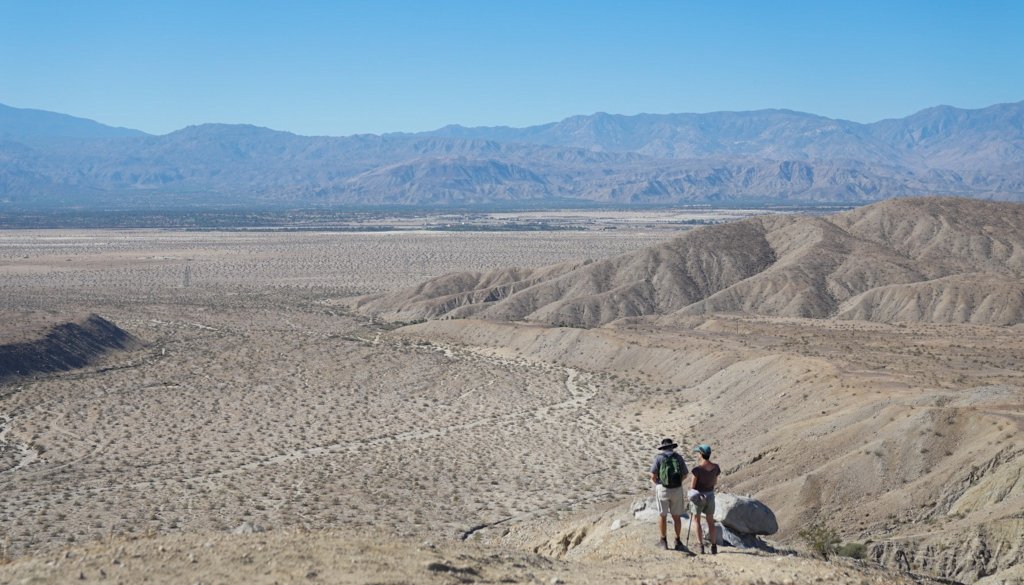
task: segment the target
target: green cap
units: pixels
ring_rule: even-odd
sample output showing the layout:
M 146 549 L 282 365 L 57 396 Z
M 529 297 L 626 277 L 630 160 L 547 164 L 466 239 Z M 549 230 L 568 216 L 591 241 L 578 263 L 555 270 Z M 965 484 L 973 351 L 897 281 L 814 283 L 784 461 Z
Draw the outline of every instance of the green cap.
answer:
M 706 444 L 701 444 L 694 447 L 693 451 L 698 452 L 705 458 L 709 458 L 711 455 L 711 447 Z

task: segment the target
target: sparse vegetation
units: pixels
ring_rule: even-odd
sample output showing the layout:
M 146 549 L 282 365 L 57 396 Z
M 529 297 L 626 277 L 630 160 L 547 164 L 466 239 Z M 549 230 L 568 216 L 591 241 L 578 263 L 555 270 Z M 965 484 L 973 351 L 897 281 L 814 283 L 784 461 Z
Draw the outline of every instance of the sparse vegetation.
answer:
M 854 542 L 845 542 L 836 547 L 835 552 L 836 555 L 842 556 L 855 559 L 865 559 L 867 552 L 867 548 L 865 544 Z
M 827 560 L 836 553 L 841 542 L 841 540 L 835 530 L 821 523 L 815 523 L 798 532 L 798 536 L 810 549 L 814 553 Z
M 10 448 L 0 448 L 0 471 L 12 468 L 29 453 L 36 459 L 28 469 L 53 469 L 52 475 L 28 475 L 14 488 L 0 475 L 0 523 L 10 527 L 10 554 L 133 533 L 212 530 L 234 527 L 245 518 L 266 527 L 358 526 L 381 523 L 380 509 L 395 497 L 414 499 L 421 493 L 436 494 L 438 503 L 417 516 L 416 530 L 450 535 L 465 524 L 493 521 L 495 515 L 559 509 L 566 487 L 557 470 L 570 462 L 565 446 L 580 438 L 598 443 L 605 428 L 615 427 L 614 410 L 584 408 L 596 396 L 609 405 L 612 382 L 520 360 L 489 356 L 427 341 L 388 337 L 388 327 L 352 317 L 332 299 L 475 264 L 485 268 L 530 258 L 539 263 L 605 248 L 605 254 L 644 243 L 625 233 L 559 234 L 559 247 L 543 241 L 546 235 L 502 237 L 503 246 L 483 245 L 492 235 L 462 234 L 454 245 L 444 236 L 417 234 L 399 238 L 360 234 L 167 234 L 144 240 L 104 236 L 104 246 L 92 246 L 95 235 L 26 241 L 42 246 L 25 260 L 24 247 L 0 248 L 0 256 L 27 262 L 75 262 L 43 277 L 7 264 L 0 288 L 19 312 L 8 315 L 24 323 L 25 310 L 41 309 L 40 320 L 82 306 L 96 307 L 148 343 L 148 348 L 115 356 L 80 372 L 25 382 L 15 394 L 2 394 L 4 412 L 11 413 Z M 644 456 L 627 441 L 604 446 L 611 472 L 593 477 L 573 488 L 584 498 L 629 490 Z M 504 459 L 522 459 L 527 472 L 510 477 L 497 468 L 465 479 L 480 448 Z M 384 462 L 397 450 L 416 481 L 395 485 Z M 511 510 L 491 509 L 473 498 L 484 489 Z M 406 520 L 395 514 L 382 523 L 406 531 Z M 192 267 L 189 286 L 183 286 L 181 266 L 187 257 Z

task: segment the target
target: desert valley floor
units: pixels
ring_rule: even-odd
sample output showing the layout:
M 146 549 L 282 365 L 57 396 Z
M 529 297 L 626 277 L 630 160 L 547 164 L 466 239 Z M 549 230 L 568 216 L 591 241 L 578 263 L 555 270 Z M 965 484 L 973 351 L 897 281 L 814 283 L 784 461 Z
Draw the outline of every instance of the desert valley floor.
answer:
M 657 245 L 673 234 L 640 230 L 521 233 L 242 233 L 161 231 L 0 231 L 0 344 L 32 344 L 58 324 L 106 320 L 130 335 L 119 348 L 71 371 L 37 371 L 0 382 L 0 583 L 101 579 L 162 582 L 404 582 L 413 581 L 674 582 L 685 561 L 692 582 L 898 581 L 1020 579 L 1024 522 L 1024 332 L 1019 326 L 794 318 L 729 312 L 662 320 L 629 317 L 592 328 L 480 319 L 385 320 L 366 313 L 353 298 L 402 290 L 449 272 L 541 267 L 617 256 Z M 775 555 L 731 551 L 716 558 L 670 559 L 657 555 L 653 525 L 634 523 L 630 505 L 650 492 L 646 473 L 656 442 L 669 435 L 685 445 L 710 442 L 724 471 L 720 490 L 757 496 L 780 518 Z M 795 534 L 811 522 L 826 522 L 846 541 L 866 544 L 869 561 L 812 561 Z M 251 535 L 230 534 L 240 526 L 268 529 Z

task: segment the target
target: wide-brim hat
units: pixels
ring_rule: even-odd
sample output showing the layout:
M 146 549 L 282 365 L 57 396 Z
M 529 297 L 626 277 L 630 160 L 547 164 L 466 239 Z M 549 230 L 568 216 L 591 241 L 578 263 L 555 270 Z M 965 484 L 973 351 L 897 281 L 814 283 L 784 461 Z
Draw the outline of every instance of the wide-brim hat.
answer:
M 656 447 L 659 450 L 674 449 L 678 447 L 678 444 L 673 441 L 671 438 L 666 438 L 662 440 L 660 445 Z

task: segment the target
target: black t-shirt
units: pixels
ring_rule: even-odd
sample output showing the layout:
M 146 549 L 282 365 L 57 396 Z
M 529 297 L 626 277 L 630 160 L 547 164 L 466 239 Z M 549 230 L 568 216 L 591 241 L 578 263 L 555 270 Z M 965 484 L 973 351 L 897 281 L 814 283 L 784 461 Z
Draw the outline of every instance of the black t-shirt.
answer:
M 706 469 L 697 464 L 690 472 L 697 478 L 696 489 L 701 492 L 710 492 L 714 490 L 715 480 L 721 473 L 720 467 L 716 464 L 712 464 L 712 469 Z

